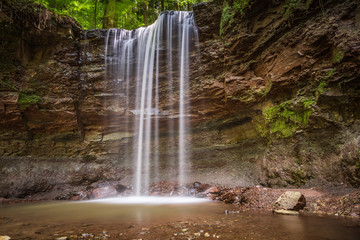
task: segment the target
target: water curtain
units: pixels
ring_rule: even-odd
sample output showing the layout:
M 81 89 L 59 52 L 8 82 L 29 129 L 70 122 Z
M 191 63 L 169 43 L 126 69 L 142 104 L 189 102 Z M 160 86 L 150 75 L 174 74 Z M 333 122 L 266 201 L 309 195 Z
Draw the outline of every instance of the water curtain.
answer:
M 162 13 L 154 24 L 131 31 L 120 29 L 109 29 L 107 33 L 105 49 L 106 78 L 119 86 L 117 90 L 127 100 L 122 102 L 126 111 L 126 124 L 124 132 L 134 131 L 132 146 L 127 147 L 133 157 L 135 194 L 140 195 L 145 193 L 151 183 L 161 180 L 160 172 L 161 162 L 175 162 L 177 179 L 180 184 L 185 183 L 185 175 L 189 154 L 189 149 L 186 142 L 187 134 L 190 128 L 189 119 L 189 67 L 191 59 L 190 52 L 197 46 L 198 36 L 192 12 L 178 12 L 173 11 Z M 162 145 L 161 138 L 165 134 L 167 138 L 166 143 L 168 147 L 167 151 L 177 155 L 169 154 L 161 154 Z

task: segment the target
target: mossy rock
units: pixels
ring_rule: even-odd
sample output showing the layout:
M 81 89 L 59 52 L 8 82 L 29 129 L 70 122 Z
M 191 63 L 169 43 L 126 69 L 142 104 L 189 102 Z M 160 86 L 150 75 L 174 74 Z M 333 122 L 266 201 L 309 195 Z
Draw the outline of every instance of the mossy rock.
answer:
M 20 110 L 24 110 L 33 105 L 37 104 L 41 99 L 41 97 L 36 94 L 32 91 L 23 91 L 25 92 L 20 92 L 19 95 L 17 102 L 19 106 Z
M 256 122 L 256 127 L 261 136 L 271 138 L 273 137 L 278 138 L 286 138 L 291 136 L 298 130 L 306 127 L 309 118 L 313 111 L 311 107 L 315 102 L 315 100 L 311 98 L 301 98 L 299 99 L 293 99 L 265 109 L 262 114 L 262 121 Z

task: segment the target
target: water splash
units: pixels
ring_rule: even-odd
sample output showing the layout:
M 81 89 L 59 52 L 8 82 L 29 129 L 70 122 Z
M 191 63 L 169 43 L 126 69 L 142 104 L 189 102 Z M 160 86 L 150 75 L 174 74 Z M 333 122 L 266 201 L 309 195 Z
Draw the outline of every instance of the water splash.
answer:
M 126 146 L 133 157 L 135 175 L 134 180 L 135 191 L 136 195 L 140 195 L 146 191 L 151 183 L 161 180 L 160 162 L 168 162 L 170 166 L 173 162 L 173 158 L 177 158 L 177 179 L 181 184 L 185 183 L 186 168 L 189 151 L 186 145 L 187 133 L 190 129 L 189 120 L 189 99 L 188 95 L 189 85 L 189 77 L 190 51 L 196 47 L 198 36 L 192 12 L 163 12 L 155 23 L 145 28 L 140 28 L 133 31 L 118 29 L 108 29 L 105 48 L 106 79 L 119 86 L 117 91 L 125 95 L 126 123 L 125 132 L 134 131 L 135 135 L 132 146 Z M 168 146 L 167 151 L 171 153 L 178 152 L 175 157 L 171 156 L 166 159 L 160 154 L 161 143 L 160 138 L 161 130 L 166 125 L 167 142 Z

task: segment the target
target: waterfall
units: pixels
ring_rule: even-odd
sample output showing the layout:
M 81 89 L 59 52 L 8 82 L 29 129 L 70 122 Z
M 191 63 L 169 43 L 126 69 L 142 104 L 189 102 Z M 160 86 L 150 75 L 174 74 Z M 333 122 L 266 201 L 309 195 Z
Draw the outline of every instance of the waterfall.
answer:
M 196 48 L 198 39 L 197 31 L 192 12 L 182 12 L 168 11 L 162 13 L 155 23 L 145 28 L 141 28 L 131 31 L 120 29 L 109 29 L 106 38 L 105 50 L 106 80 L 112 82 L 116 88 L 117 94 L 127 100 L 121 101 L 122 107 L 125 111 L 125 124 L 122 131 L 134 133 L 127 149 L 132 157 L 134 177 L 133 183 L 136 195 L 144 194 L 152 182 L 162 180 L 160 171 L 165 172 L 167 167 L 172 171 L 176 165 L 176 180 L 181 184 L 185 184 L 189 151 L 187 144 L 190 127 L 189 120 L 189 78 L 190 52 Z

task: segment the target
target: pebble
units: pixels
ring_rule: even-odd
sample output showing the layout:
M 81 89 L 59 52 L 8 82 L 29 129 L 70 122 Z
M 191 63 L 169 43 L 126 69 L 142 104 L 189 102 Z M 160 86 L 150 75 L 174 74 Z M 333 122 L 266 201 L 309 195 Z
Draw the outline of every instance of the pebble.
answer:
M 206 237 L 210 237 L 210 234 L 206 232 L 204 235 Z
M 0 236 L 0 240 L 9 240 L 12 239 L 8 236 Z

